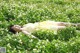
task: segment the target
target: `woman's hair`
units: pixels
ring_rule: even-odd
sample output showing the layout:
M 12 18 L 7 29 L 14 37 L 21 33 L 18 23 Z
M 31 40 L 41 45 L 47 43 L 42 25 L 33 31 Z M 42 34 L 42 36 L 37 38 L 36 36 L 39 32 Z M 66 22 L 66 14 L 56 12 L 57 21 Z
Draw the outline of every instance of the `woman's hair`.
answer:
M 15 34 L 16 32 L 12 27 L 15 25 L 10 25 L 9 27 L 9 31 Z

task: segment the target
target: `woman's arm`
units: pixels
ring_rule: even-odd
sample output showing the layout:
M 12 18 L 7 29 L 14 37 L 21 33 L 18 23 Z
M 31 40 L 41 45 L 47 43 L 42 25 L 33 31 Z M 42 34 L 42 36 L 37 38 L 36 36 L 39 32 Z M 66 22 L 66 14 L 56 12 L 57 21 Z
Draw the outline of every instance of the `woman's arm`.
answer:
M 36 37 L 30 33 L 26 31 L 22 31 L 22 33 L 26 34 L 27 36 L 33 38 L 38 38 Z

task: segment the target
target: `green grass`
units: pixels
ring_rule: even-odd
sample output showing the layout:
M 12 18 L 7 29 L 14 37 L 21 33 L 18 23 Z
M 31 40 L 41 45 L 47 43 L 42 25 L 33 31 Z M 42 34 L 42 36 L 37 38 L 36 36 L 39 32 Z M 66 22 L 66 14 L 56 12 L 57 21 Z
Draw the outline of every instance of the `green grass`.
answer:
M 39 39 L 31 38 L 28 37 L 22 33 L 17 34 L 13 34 L 10 32 L 9 31 L 9 26 L 12 25 L 18 24 L 19 25 L 23 25 L 28 23 L 32 23 L 42 21 L 48 20 L 61 21 L 65 22 L 80 23 L 80 1 L 78 0 L 0 0 L 0 46 L 2 47 L 6 47 L 7 51 L 7 53 L 79 53 L 80 51 L 80 32 L 77 32 L 75 27 L 68 27 L 65 29 L 58 31 L 58 33 L 56 36 L 53 32 L 55 31 L 44 30 L 40 30 L 33 33 L 33 35 L 37 37 Z M 80 29 L 79 27 L 79 29 L 77 28 L 79 31 Z

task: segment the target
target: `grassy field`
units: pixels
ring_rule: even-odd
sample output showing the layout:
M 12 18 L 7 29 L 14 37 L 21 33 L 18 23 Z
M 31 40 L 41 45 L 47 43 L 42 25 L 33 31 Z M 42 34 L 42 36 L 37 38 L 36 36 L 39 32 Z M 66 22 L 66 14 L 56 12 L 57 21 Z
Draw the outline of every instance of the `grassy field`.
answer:
M 38 37 L 38 39 L 34 38 L 31 38 L 22 33 L 14 34 L 10 32 L 9 31 L 9 26 L 12 25 L 18 24 L 19 25 L 23 25 L 28 23 L 32 23 L 42 21 L 48 20 L 61 21 L 65 22 L 80 23 L 80 0 L 0 0 L 0 47 L 6 47 L 6 49 L 7 53 L 80 53 L 80 32 L 79 32 L 75 30 L 80 30 L 80 28 L 72 27 L 68 27 L 65 29 L 58 31 L 58 34 L 56 35 L 52 32 L 54 31 L 46 30 L 40 30 L 33 33 L 32 34 L 37 37 Z

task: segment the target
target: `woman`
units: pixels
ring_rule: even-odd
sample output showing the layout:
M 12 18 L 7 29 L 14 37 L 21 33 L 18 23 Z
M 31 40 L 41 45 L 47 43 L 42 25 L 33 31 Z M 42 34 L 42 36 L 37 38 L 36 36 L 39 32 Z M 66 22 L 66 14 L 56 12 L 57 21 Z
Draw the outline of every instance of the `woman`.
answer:
M 18 25 L 11 25 L 9 31 L 13 32 L 14 33 L 19 32 L 23 32 L 24 34 L 31 35 L 32 32 L 42 29 L 47 29 L 56 31 L 67 27 L 68 26 L 78 26 L 79 28 L 80 24 L 80 23 L 78 24 L 71 23 L 63 22 L 57 22 L 51 21 L 47 20 L 49 21 L 38 22 L 34 23 L 29 23 L 22 26 L 24 27 L 22 27 Z

